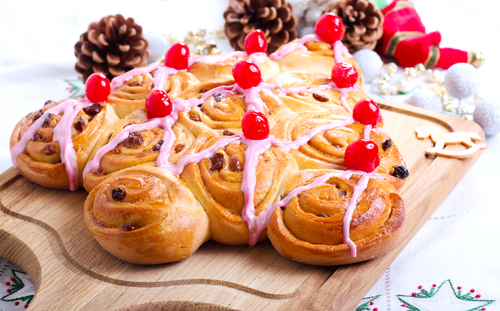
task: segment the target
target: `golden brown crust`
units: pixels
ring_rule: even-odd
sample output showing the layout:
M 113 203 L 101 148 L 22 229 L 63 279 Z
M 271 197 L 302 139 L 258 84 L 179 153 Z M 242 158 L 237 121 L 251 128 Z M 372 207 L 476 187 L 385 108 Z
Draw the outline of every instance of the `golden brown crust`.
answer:
M 249 57 L 230 57 L 213 63 L 207 62 L 199 62 L 195 63 L 189 67 L 188 71 L 197 77 L 201 82 L 216 81 L 225 81 L 233 79 L 232 72 L 233 66 L 239 61 L 247 59 Z M 276 62 L 272 61 L 265 55 L 261 55 L 256 58 L 260 61 L 262 77 L 264 81 L 279 73 L 279 66 Z M 219 57 L 223 55 L 214 55 L 214 57 Z
M 86 174 L 84 182 L 85 189 L 90 192 L 95 187 L 106 179 L 112 177 L 118 171 L 131 167 L 144 164 L 151 166 L 155 166 L 163 141 L 164 130 L 159 127 L 153 127 L 150 129 L 131 133 L 128 138 L 123 141 L 110 151 L 103 155 L 99 164 L 99 170 L 95 172 L 90 172 Z M 104 130 L 89 160 L 92 160 L 99 149 L 109 143 L 125 128 L 133 124 L 140 124 L 148 121 L 144 110 L 139 110 L 129 115 L 124 119 L 116 122 Z M 172 128 L 175 138 L 169 157 L 169 162 L 175 164 L 181 156 L 185 154 L 188 148 L 195 139 L 194 134 L 181 124 L 176 122 Z
M 367 188 L 358 199 L 350 227 L 350 237 L 356 246 L 357 256 L 353 258 L 349 246 L 343 243 L 343 219 L 358 178 L 347 179 L 338 177 L 331 177 L 326 184 L 313 187 L 292 198 L 286 207 L 282 209 L 278 208 L 272 214 L 268 228 L 268 237 L 278 252 L 288 258 L 304 263 L 316 265 L 339 265 L 353 263 L 372 259 L 383 254 L 392 248 L 398 241 L 403 231 L 406 218 L 403 201 L 391 185 L 379 179 L 370 179 Z M 305 170 L 294 174 L 287 179 L 288 183 L 285 188 L 284 196 L 297 187 L 309 184 L 319 177 L 333 171 L 323 170 Z
M 247 224 L 240 215 L 244 205 L 244 195 L 241 189 L 245 159 L 244 151 L 247 145 L 235 143 L 230 144 L 216 151 L 222 161 L 217 166 L 215 158 L 201 160 L 199 164 L 193 163 L 187 165 L 181 176 L 191 190 L 206 210 L 210 218 L 210 224 L 212 231 L 212 239 L 221 243 L 234 245 L 245 244 L 249 243 L 249 233 Z M 256 214 L 263 212 L 268 206 L 272 204 L 281 191 L 281 184 L 285 177 L 297 167 L 294 161 L 282 148 L 272 147 L 259 156 L 259 160 L 256 170 L 256 185 L 254 198 Z M 223 137 L 207 134 L 200 135 L 192 146 L 190 152 L 194 153 L 208 148 Z M 265 239 L 267 233 L 263 232 L 260 236 L 259 241 Z
M 58 141 L 53 141 L 54 129 L 62 116 L 58 114 L 50 114 L 42 126 L 36 130 L 34 137 L 27 142 L 25 151 L 18 156 L 17 161 L 18 169 L 21 174 L 37 184 L 50 188 L 61 189 L 70 189 L 70 183 L 69 178 L 64 164 L 61 163 L 60 148 Z M 89 157 L 105 128 L 118 119 L 112 107 L 105 104 L 101 104 L 101 110 L 96 114 L 89 114 L 82 110 L 77 114 L 72 123 L 71 131 L 73 147 L 76 152 L 79 179 L 78 187 L 83 187 L 82 173 Z M 21 120 L 16 126 L 11 137 L 11 150 L 21 140 L 22 136 L 29 128 L 33 123 L 36 118 L 42 115 L 38 112 L 34 112 Z M 62 102 L 45 105 L 40 111 L 44 112 L 56 106 Z
M 290 150 L 290 154 L 293 156 L 301 170 L 308 169 L 338 169 L 345 170 L 344 161 L 344 157 L 345 151 L 349 144 L 362 138 L 364 125 L 355 122 L 350 125 L 328 130 L 315 135 L 313 138 L 296 150 Z M 304 136 L 311 130 L 319 126 L 326 125 L 333 122 L 341 122 L 346 115 L 338 115 L 327 112 L 300 112 L 280 122 L 270 133 L 280 140 L 290 142 Z M 394 167 L 400 166 L 405 166 L 403 158 L 395 144 L 391 143 L 391 147 L 384 150 L 383 143 L 390 138 L 381 131 L 371 131 L 370 139 L 378 145 L 381 162 L 375 172 L 384 174 L 384 178 L 398 189 L 404 184 L 404 180 L 393 176 Z
M 331 76 L 333 67 L 335 63 L 334 53 L 331 45 L 325 42 L 318 42 L 310 41 L 305 44 L 308 50 L 307 51 L 297 50 L 294 51 L 285 56 L 278 62 L 282 73 L 290 71 L 305 71 L 311 73 L 317 73 Z M 344 61 L 353 65 L 357 71 L 359 76 L 358 79 L 358 84 L 363 87 L 364 84 L 361 70 L 350 53 L 345 55 L 343 55 Z
M 178 261 L 187 258 L 202 244 L 210 238 L 209 220 L 205 212 L 198 202 L 180 179 L 168 171 L 160 168 L 141 166 L 121 171 L 91 191 L 84 205 L 84 214 L 85 222 L 89 230 L 103 248 L 113 255 L 127 262 L 142 264 L 155 264 Z M 113 190 L 119 188 L 123 190 L 116 190 L 113 197 Z
M 145 73 L 134 76 L 123 84 L 111 92 L 106 102 L 114 108 L 117 115 L 122 118 L 135 111 L 145 108 L 145 102 L 147 97 L 153 88 L 153 77 L 152 73 Z M 193 75 L 187 72 L 178 72 L 177 74 L 169 76 L 166 81 L 164 90 L 166 91 L 172 100 L 176 99 L 185 90 L 192 85 L 199 83 L 198 79 Z

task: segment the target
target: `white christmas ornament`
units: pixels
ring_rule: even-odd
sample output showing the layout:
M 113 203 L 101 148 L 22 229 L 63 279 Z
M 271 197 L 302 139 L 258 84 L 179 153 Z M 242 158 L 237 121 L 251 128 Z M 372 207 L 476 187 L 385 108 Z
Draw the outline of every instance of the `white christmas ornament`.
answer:
M 300 31 L 300 36 L 302 37 L 306 35 L 313 34 L 315 33 L 315 29 L 314 26 L 307 26 L 303 28 Z
M 479 85 L 479 77 L 475 68 L 471 64 L 463 63 L 457 63 L 449 68 L 445 75 L 444 84 L 448 92 L 451 96 L 456 98 L 463 99 L 473 96 L 478 91 Z
M 300 19 L 304 16 L 305 12 L 308 8 L 310 0 L 288 0 L 287 2 L 292 4 L 293 6 L 293 14 L 299 19 Z
M 481 125 L 486 135 L 494 135 L 500 132 L 500 104 L 490 99 L 484 99 L 478 103 L 474 111 L 474 116 L 473 114 L 474 121 Z
M 440 98 L 437 94 L 430 90 L 424 89 L 419 89 L 412 93 L 408 99 L 408 104 L 414 106 L 422 108 L 433 111 L 440 112 L 442 111 L 442 102 Z
M 305 18 L 308 24 L 313 26 L 322 14 L 323 12 L 323 10 L 318 7 L 312 7 L 308 9 L 305 15 Z
M 383 66 L 383 62 L 378 54 L 372 50 L 368 49 L 363 49 L 356 51 L 353 55 L 354 58 L 361 70 L 366 83 L 370 83 L 375 79 L 380 76 L 380 72 Z
M 150 56 L 148 63 L 152 63 L 163 57 L 167 50 L 170 45 L 166 37 L 160 33 L 151 31 L 144 32 L 144 38 L 148 41 L 149 45 L 148 49 Z

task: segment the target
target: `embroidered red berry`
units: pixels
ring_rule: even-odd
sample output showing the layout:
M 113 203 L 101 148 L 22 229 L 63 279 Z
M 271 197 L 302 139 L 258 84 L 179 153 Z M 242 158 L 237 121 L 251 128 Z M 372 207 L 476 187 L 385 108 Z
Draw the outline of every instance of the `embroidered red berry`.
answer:
M 374 171 L 378 167 L 380 163 L 379 150 L 377 145 L 373 141 L 361 139 L 350 144 L 346 149 L 344 159 L 344 163 L 347 169 L 354 170 L 358 170 L 363 171 L 369 173 Z
M 12 292 L 11 289 L 7 289 L 7 293 L 11 293 Z
M 475 289 L 471 289 L 470 292 L 473 293 L 475 292 Z
M 364 99 L 358 102 L 357 102 L 353 109 L 353 119 L 358 122 L 365 125 L 371 125 L 374 127 L 377 125 L 380 119 L 380 111 L 378 106 L 376 102 L 370 99 Z
M 268 48 L 268 44 L 265 35 L 263 31 L 259 29 L 258 29 L 251 32 L 246 36 L 245 41 L 245 45 L 244 45 L 246 53 L 250 54 L 255 53 L 260 53 L 258 52 L 266 53 Z
M 25 304 L 24 307 L 26 309 L 30 306 L 27 304 Z
M 333 67 L 332 74 L 332 80 L 338 88 L 348 88 L 353 86 L 357 81 L 358 77 L 358 73 L 352 65 L 348 63 L 342 62 L 343 63 L 338 63 Z
M 188 68 L 189 64 L 190 51 L 188 46 L 184 43 L 174 43 L 171 47 L 166 53 L 164 58 L 165 58 L 164 62 L 165 66 L 179 70 L 184 70 Z
M 433 284 L 432 287 L 437 287 L 437 285 L 435 284 Z
M 481 296 L 482 295 L 478 294 L 474 297 L 477 298 L 481 298 Z
M 459 290 L 463 288 L 460 286 L 458 286 L 457 289 L 459 289 Z
M 15 281 L 15 278 L 11 278 L 11 281 Z
M 16 306 L 20 304 L 17 300 L 14 304 L 16 305 Z
M 370 305 L 374 305 L 374 302 L 372 301 L 371 300 Z
M 266 117 L 263 113 L 257 111 L 251 110 L 245 113 L 242 119 L 242 126 L 243 134 L 247 139 L 258 140 L 266 139 L 269 135 L 269 125 L 268 121 Z
M 9 282 L 4 283 L 8 286 L 10 286 L 12 284 Z
M 378 311 L 378 308 L 374 308 L 373 311 Z
M 236 82 L 240 87 L 244 89 L 248 89 L 259 85 L 262 81 L 261 72 L 259 68 L 252 62 L 248 60 L 244 60 L 239 62 L 235 64 L 232 70 L 233 76 Z
M 412 294 L 413 297 L 416 297 L 417 295 L 416 291 L 415 293 L 414 291 Z
M 326 13 L 321 16 L 317 21 L 315 25 L 315 31 L 316 35 L 326 42 L 332 44 L 339 40 L 341 40 L 344 34 L 343 23 L 341 19 L 336 15 L 332 13 Z
M 420 285 L 419 284 L 418 289 L 422 289 L 423 287 L 424 286 Z
M 93 103 L 106 102 L 110 94 L 110 83 L 108 79 L 101 73 L 92 73 L 86 81 L 85 92 L 87 99 Z
M 162 90 L 153 90 L 148 96 L 145 103 L 147 115 L 148 119 L 165 117 L 171 114 L 172 110 L 172 102 L 170 98 L 166 92 Z

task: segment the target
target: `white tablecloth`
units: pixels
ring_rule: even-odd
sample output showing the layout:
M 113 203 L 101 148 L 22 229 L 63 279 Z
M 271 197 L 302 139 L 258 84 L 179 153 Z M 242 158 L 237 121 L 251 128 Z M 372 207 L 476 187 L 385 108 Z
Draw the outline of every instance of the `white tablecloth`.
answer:
M 434 214 L 361 302 L 356 310 L 496 310 L 500 309 L 500 256 L 498 238 L 500 234 L 500 204 L 495 198 L 500 170 L 500 134 L 487 139 L 489 147 Z M 39 109 L 47 99 L 60 100 L 82 91 L 75 70 L 74 45 L 91 21 L 97 21 L 105 15 L 121 13 L 126 17 L 133 17 L 144 29 L 166 34 L 172 32 L 182 37 L 189 30 L 201 27 L 214 31 L 224 23 L 222 14 L 228 3 L 224 0 L 183 0 L 103 1 L 88 0 L 77 5 L 70 2 L 56 1 L 11 1 L 1 0 L 0 8 L 0 172 L 11 166 L 9 147 L 10 134 L 16 123 L 29 112 Z M 500 37 L 500 20 L 497 16 L 496 2 L 492 0 L 467 1 L 463 0 L 415 0 L 415 5 L 428 31 L 439 30 L 442 35 L 442 46 L 486 53 L 487 60 L 479 70 L 482 91 L 489 97 L 499 101 L 497 73 L 500 63 L 497 54 L 497 42 Z M 8 268 L 6 273 L 0 272 L 0 310 L 24 309 L 24 302 L 16 305 L 2 301 L 11 285 L 7 285 L 3 278 L 11 279 L 14 268 Z M 218 39 L 218 46 L 223 51 L 232 51 L 227 41 Z

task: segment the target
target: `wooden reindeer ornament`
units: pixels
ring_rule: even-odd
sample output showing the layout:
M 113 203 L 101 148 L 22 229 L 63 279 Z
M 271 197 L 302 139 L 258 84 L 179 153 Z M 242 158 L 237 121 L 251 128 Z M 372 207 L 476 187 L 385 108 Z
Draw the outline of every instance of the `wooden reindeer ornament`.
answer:
M 477 144 L 473 141 L 481 141 L 482 139 L 477 133 L 471 132 L 446 132 L 441 129 L 431 126 L 423 126 L 416 129 L 417 138 L 422 139 L 428 138 L 429 136 L 436 146 L 426 149 L 426 153 L 430 155 L 435 155 L 453 158 L 466 158 L 472 156 L 479 151 L 488 147 L 486 143 L 481 143 Z M 462 144 L 469 148 L 463 150 L 444 150 L 444 147 L 450 144 Z

